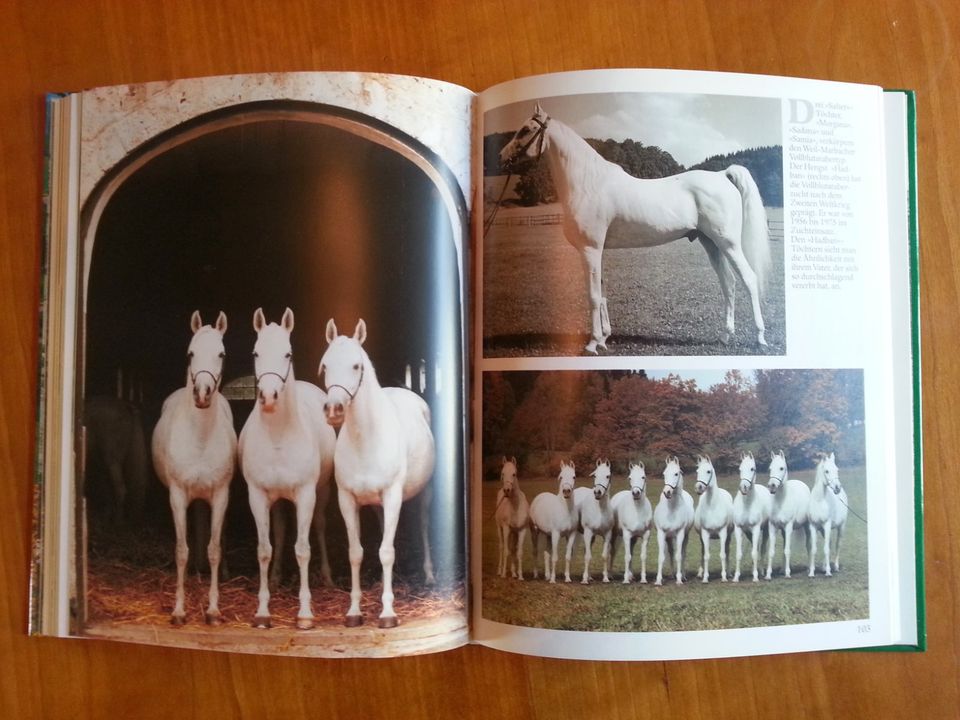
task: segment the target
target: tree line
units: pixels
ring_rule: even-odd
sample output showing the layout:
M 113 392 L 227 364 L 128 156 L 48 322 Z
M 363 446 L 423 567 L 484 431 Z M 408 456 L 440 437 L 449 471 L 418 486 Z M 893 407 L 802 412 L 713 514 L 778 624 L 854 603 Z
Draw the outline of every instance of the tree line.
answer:
M 644 371 L 596 371 L 488 372 L 483 377 L 483 453 L 490 461 L 514 454 L 532 474 L 554 474 L 559 458 L 572 459 L 579 467 L 590 467 L 598 457 L 609 457 L 616 472 L 626 472 L 628 462 L 639 460 L 660 468 L 666 455 L 677 455 L 685 462 L 697 454 L 709 454 L 719 472 L 730 472 L 738 466 L 741 452 L 749 450 L 766 460 L 773 450 L 785 449 L 791 468 L 811 467 L 817 451 L 835 451 L 843 464 L 858 465 L 864 463 L 864 423 L 863 376 L 860 370 L 762 370 L 745 372 L 730 369 L 722 382 L 702 390 L 694 380 L 675 375 L 651 380 Z
M 708 157 L 701 162 L 688 168 L 676 161 L 670 153 L 660 148 L 631 139 L 620 141 L 587 138 L 587 142 L 605 159 L 618 165 L 634 177 L 648 179 L 666 177 L 693 169 L 722 170 L 732 164 L 740 164 L 749 169 L 757 184 L 766 207 L 783 207 L 782 146 L 764 146 Z M 525 207 L 557 201 L 556 192 L 547 164 L 528 158 L 511 170 L 519 177 L 514 188 L 516 202 Z M 487 177 L 503 175 L 508 172 L 500 165 L 499 152 L 512 139 L 513 133 L 490 133 L 484 139 L 484 172 Z

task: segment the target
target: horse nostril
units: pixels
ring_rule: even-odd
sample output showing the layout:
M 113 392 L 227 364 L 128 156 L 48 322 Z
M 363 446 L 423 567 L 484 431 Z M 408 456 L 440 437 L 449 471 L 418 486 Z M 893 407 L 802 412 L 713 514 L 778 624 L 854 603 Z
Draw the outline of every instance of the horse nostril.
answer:
M 273 399 L 276 400 L 278 399 L 278 391 L 275 390 L 273 393 Z

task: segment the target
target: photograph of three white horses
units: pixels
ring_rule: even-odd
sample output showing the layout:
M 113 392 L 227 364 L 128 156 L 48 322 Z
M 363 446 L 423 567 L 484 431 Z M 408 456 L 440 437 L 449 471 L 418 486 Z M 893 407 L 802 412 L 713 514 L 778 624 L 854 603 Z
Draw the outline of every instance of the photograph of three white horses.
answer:
M 761 627 L 861 619 L 869 616 L 867 491 L 862 370 L 729 370 L 593 370 L 485 372 L 483 378 L 482 617 L 508 625 L 559 630 L 645 632 Z
M 784 288 L 782 135 L 780 99 L 723 96 L 617 92 L 568 95 L 506 105 L 488 111 L 484 118 L 483 344 L 485 357 L 597 355 L 785 355 L 786 347 Z
M 77 496 L 85 498 L 78 565 L 87 593 L 77 611 L 78 634 L 249 652 L 284 652 L 326 656 L 411 654 L 466 642 L 465 467 L 463 312 L 460 271 L 468 217 L 460 188 L 441 158 L 403 132 L 355 112 L 311 103 L 276 101 L 219 110 L 174 128 L 133 152 L 99 185 L 82 218 L 93 239 L 87 288 L 82 379 L 86 459 Z

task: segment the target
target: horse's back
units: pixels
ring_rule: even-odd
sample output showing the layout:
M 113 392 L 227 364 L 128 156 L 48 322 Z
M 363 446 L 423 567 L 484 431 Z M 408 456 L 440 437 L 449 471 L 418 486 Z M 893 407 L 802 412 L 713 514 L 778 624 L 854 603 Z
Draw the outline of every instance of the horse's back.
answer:
M 396 409 L 398 422 L 407 444 L 408 476 L 406 487 L 414 486 L 409 493 L 405 491 L 405 498 L 414 495 L 429 478 L 433 471 L 435 456 L 434 438 L 431 428 L 431 413 L 428 405 L 423 398 L 406 388 L 390 387 L 383 389 Z

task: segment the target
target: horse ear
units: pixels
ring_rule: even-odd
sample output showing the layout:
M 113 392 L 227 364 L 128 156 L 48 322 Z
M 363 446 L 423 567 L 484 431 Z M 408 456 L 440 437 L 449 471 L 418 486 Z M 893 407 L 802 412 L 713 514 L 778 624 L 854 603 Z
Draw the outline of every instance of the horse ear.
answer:
M 365 321 L 361 318 L 358 322 L 353 336 L 362 346 L 366 338 L 367 334 Z
M 832 451 L 831 451 L 828 456 L 830 460 L 835 462 L 835 453 Z
M 338 336 L 338 331 L 333 318 L 330 318 L 326 326 L 326 340 L 328 344 L 332 343 L 334 339 Z
M 259 333 L 261 329 L 265 326 L 266 322 L 262 308 L 257 308 L 253 316 L 253 327 L 255 331 Z
M 220 311 L 215 324 L 215 329 L 219 331 L 221 335 L 224 335 L 227 329 L 227 318 L 226 314 L 222 311 Z
M 191 319 L 191 329 L 194 334 L 201 328 L 203 324 L 199 311 L 195 310 L 192 314 Z
M 642 461 L 638 461 L 637 466 L 642 469 L 645 469 L 644 463 Z
M 539 117 L 540 116 L 544 114 L 540 103 L 538 99 L 535 105 L 534 115 Z
M 292 332 L 294 325 L 294 313 L 288 306 L 284 312 L 281 322 L 282 327 L 289 332 Z
M 518 465 L 517 460 L 515 456 L 511 456 L 510 461 L 516 466 Z

